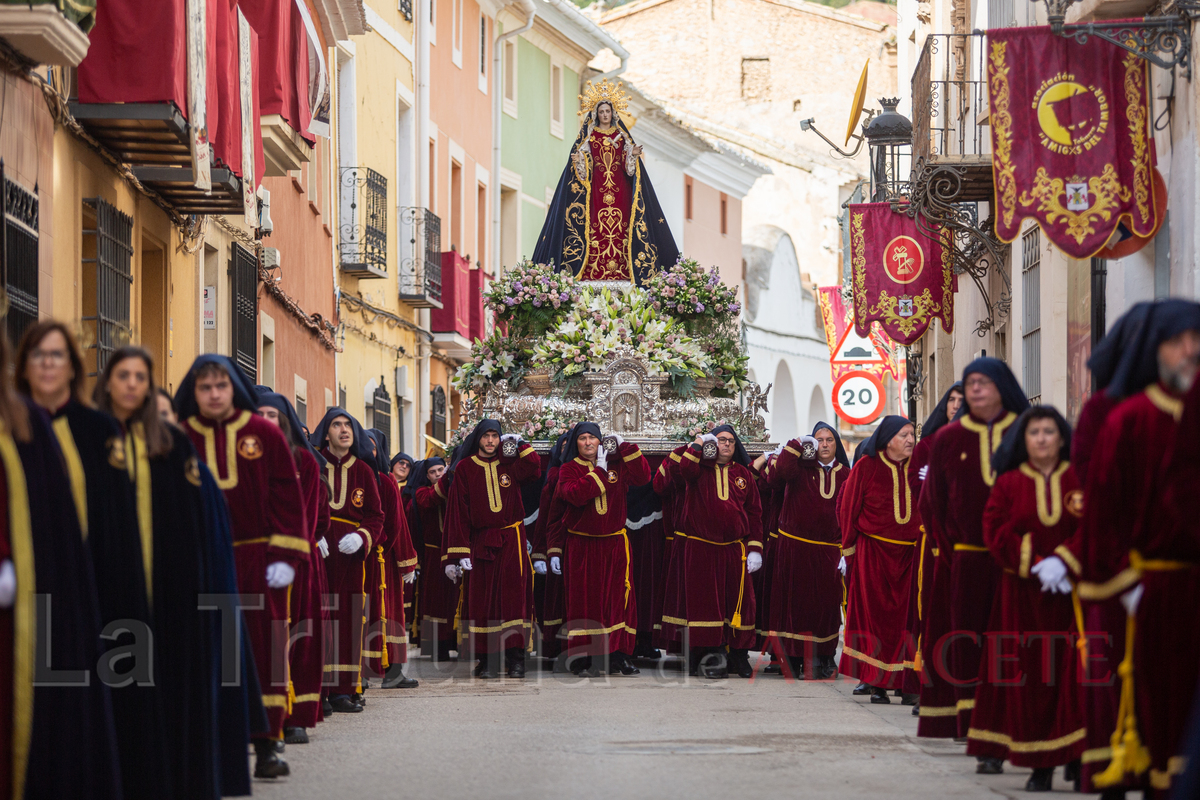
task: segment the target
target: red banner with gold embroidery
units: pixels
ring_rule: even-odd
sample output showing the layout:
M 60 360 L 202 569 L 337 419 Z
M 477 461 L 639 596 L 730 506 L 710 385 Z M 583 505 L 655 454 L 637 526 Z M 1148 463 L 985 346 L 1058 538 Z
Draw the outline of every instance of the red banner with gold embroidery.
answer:
M 858 338 L 858 346 L 867 352 L 858 354 L 863 360 L 853 360 L 858 356 L 846 356 L 839 352 L 839 347 L 845 350 L 851 344 L 846 334 L 852 325 L 852 309 L 845 304 L 841 286 L 818 287 L 818 302 L 830 357 L 831 378 L 835 381 L 849 371 L 864 371 L 872 373 L 881 380 L 887 373 L 899 381 L 899 370 L 897 366 L 896 345 L 874 324 L 864 347 Z
M 893 212 L 889 203 L 849 204 L 851 271 L 855 329 L 861 335 L 867 335 L 873 321 L 877 322 L 887 336 L 899 344 L 909 345 L 919 339 L 935 319 L 940 319 L 943 330 L 950 333 L 953 326 L 953 297 L 957 287 L 957 277 L 953 273 L 948 232 L 944 232 L 941 239 L 932 238 L 922 231 L 913 219 L 904 214 Z
M 1034 219 L 1054 244 L 1072 258 L 1089 258 L 1103 249 L 1123 218 L 1135 235 L 1149 237 L 1155 228 L 1157 215 L 1152 179 L 1155 157 L 1149 117 L 1149 62 L 1094 36 L 1084 43 L 1051 34 L 1049 27 L 989 29 L 987 58 L 995 195 L 996 234 L 1006 243 L 1017 239 L 1024 218 Z

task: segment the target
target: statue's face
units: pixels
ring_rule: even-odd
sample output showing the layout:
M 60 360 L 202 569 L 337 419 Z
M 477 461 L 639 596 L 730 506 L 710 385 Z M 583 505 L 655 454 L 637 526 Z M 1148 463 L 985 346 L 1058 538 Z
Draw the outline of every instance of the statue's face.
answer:
M 611 105 L 607 103 L 601 103 L 597 108 L 597 118 L 599 123 L 604 126 L 609 126 L 612 122 L 612 118 L 613 114 Z

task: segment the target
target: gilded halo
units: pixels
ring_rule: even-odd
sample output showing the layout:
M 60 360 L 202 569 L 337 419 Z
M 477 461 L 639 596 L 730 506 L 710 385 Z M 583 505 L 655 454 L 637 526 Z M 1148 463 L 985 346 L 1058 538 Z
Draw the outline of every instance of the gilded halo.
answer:
M 580 105 L 579 113 L 581 118 L 591 114 L 598 103 L 606 101 L 610 103 L 617 114 L 628 113 L 629 96 L 623 89 L 623 82 L 612 83 L 606 78 L 599 85 L 589 81 L 583 94 L 579 95 Z

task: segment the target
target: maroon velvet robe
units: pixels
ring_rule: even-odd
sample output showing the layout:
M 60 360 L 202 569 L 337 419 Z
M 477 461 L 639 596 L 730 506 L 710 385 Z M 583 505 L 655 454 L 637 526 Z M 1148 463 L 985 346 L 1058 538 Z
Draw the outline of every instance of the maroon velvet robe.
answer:
M 555 495 L 561 466 L 549 467 L 539 504 L 539 515 L 536 524 L 532 558 L 536 561 L 540 557 L 548 562 L 551 556 L 562 557 L 561 546 L 554 552 L 550 551 L 548 531 L 553 527 L 561 526 L 566 509 L 563 501 Z M 540 619 L 543 647 L 542 656 L 557 656 L 560 647 L 559 636 L 565 613 L 564 578 L 550 571 L 547 562 L 547 572 L 544 577 L 542 606 Z
M 1082 530 L 1057 553 L 1082 580 L 1077 590 L 1084 601 L 1111 602 L 1141 582 L 1145 592 L 1136 609 L 1132 675 L 1137 729 L 1153 760 L 1147 778 L 1151 788 L 1165 793 L 1182 767 L 1177 757 L 1200 670 L 1200 645 L 1194 633 L 1200 626 L 1200 545 L 1195 534 L 1195 516 L 1188 518 L 1200 489 L 1194 473 L 1176 470 L 1170 460 L 1177 446 L 1195 448 L 1194 428 L 1179 429 L 1185 403 L 1157 383 L 1120 404 L 1108 417 L 1097 440 L 1088 478 L 1088 503 Z M 1097 720 L 1098 734 L 1090 733 L 1084 761 L 1095 770 L 1104 765 L 1105 748 L 1116 724 L 1115 710 L 1110 725 Z M 1089 726 L 1105 706 L 1092 690 L 1091 680 L 1082 685 Z M 1116 669 L 1117 663 L 1101 664 L 1091 657 L 1087 679 Z M 1093 647 L 1099 633 L 1117 633 L 1121 631 L 1093 631 L 1089 626 L 1089 647 Z M 1115 641 L 1111 659 L 1120 659 L 1131 643 L 1117 650 Z M 1124 628 L 1124 615 L 1106 621 L 1114 627 Z M 1121 681 L 1117 679 L 1114 691 L 1120 692 Z
M 374 554 L 367 561 L 368 613 L 368 631 L 364 646 L 365 663 L 373 674 L 382 676 L 392 664 L 407 662 L 407 637 L 403 604 L 404 594 L 403 576 L 416 568 L 416 558 L 398 484 L 390 473 L 377 473 L 376 478 L 385 519 L 382 540 L 375 543 Z
M 465 633 L 474 654 L 480 655 L 512 648 L 525 649 L 532 623 L 528 606 L 529 588 L 532 582 L 532 567 L 526 547 L 523 521 L 524 513 L 520 484 L 537 478 L 540 473 L 540 458 L 530 445 L 524 444 L 515 456 L 509 458 L 498 452 L 489 458 L 478 455 L 466 457 L 457 465 L 449 494 L 446 524 L 445 554 L 450 561 L 471 558 L 473 569 L 465 574 L 460 639 Z
M 833 656 L 836 650 L 841 622 L 842 581 L 838 568 L 842 538 L 836 510 L 850 471 L 835 461 L 831 468 L 821 467 L 816 458 L 802 459 L 799 439 L 793 439 L 767 469 L 767 479 L 776 494 L 783 495 L 778 527 L 771 535 L 766 569 L 771 572 L 768 621 L 764 635 L 778 637 L 785 654 L 792 657 Z
M 332 696 L 360 692 L 363 643 L 363 618 L 365 614 L 367 561 L 375 556 L 375 543 L 382 538 L 385 518 L 374 471 L 369 465 L 350 454 L 338 459 L 326 448 L 321 452 L 327 461 L 326 472 L 331 491 L 329 499 L 330 519 L 327 540 L 329 555 L 325 560 L 328 584 L 332 639 L 326 666 L 328 691 Z M 339 550 L 339 541 L 348 533 L 358 533 L 363 539 L 363 547 L 348 556 Z
M 664 532 L 663 603 L 662 612 L 652 638 L 654 646 L 670 652 L 680 652 L 682 631 L 677 621 L 682 619 L 682 599 L 680 578 L 682 545 L 681 526 L 684 522 L 681 508 L 686 488 L 679 470 L 683 453 L 688 449 L 686 444 L 671 452 L 661 463 L 653 478 L 653 489 L 659 495 L 662 506 Z
M 854 567 L 854 577 L 849 586 L 843 649 L 838 671 L 875 687 L 890 689 L 901 688 L 903 670 L 910 666 L 915 640 L 906 628 L 912 570 L 916 569 L 915 557 L 920 525 L 915 510 L 918 481 L 910 459 L 895 464 L 881 451 L 877 456 L 860 458 L 850 473 L 836 508 L 842 535 L 842 550 Z
M 935 640 L 928 636 L 922 643 L 922 662 L 955 687 L 956 735 L 964 737 L 969 729 L 979 671 L 983 640 L 999 578 L 999 570 L 983 542 L 982 517 L 995 478 L 990 461 L 1008 427 L 1016 421 L 1017 415 L 1009 412 L 990 424 L 968 414 L 942 428 L 935 437 L 925 484 L 921 491 L 922 518 L 938 552 L 930 603 L 937 603 L 948 596 L 950 630 Z M 943 707 L 931 706 L 928 712 L 922 698 L 921 716 L 945 714 Z
M 753 585 L 746 571 L 747 555 L 752 552 L 762 553 L 761 502 L 753 474 L 749 468 L 733 462 L 721 466 L 715 459 L 702 459 L 702 449 L 693 443 L 684 453 L 678 469 L 686 488 L 685 500 L 677 508 L 685 517 L 681 530 L 683 540 L 679 548 L 679 571 L 682 614 L 672 622 L 687 629 L 687 640 L 690 647 L 715 647 L 726 645 L 735 649 L 748 649 L 755 644 L 755 599 Z
M 625 526 L 627 493 L 630 487 L 645 484 L 650 479 L 649 466 L 636 444 L 622 443 L 603 471 L 581 457 L 562 464 L 555 493 L 566 505 L 563 523 L 548 530 L 548 551 L 562 550 L 565 596 L 565 622 L 567 646 L 576 652 L 597 655 L 616 652 L 632 653 L 637 632 L 637 608 L 632 579 L 632 563 L 628 533 Z
M 289 598 L 292 642 L 289 657 L 294 698 L 285 727 L 313 728 L 322 717 L 320 700 L 324 670 L 324 626 L 321 601 L 325 585 L 323 560 L 314 546 L 310 560 L 299 565 Z M 314 543 L 325 535 L 329 519 L 318 463 L 315 457 L 307 450 L 297 450 L 294 454 L 308 528 L 308 538 Z
M 998 477 L 984 513 L 984 541 L 1003 572 L 985 638 L 984 656 L 968 738 L 968 755 L 1009 760 L 1014 766 L 1041 768 L 1060 766 L 1078 758 L 1085 748 L 1086 731 L 1076 694 L 1080 662 L 1071 596 L 1042 591 L 1040 580 L 1030 572 L 1032 565 L 1049 556 L 1076 531 L 1084 509 L 1083 492 L 1069 462 L 1060 462 L 1048 478 L 1027 463 Z
M 419 597 L 417 603 L 422 619 L 422 634 L 434 642 L 452 642 L 456 640 L 455 622 L 460 600 L 461 584 L 456 584 L 446 577 L 444 569 L 449 560 L 442 553 L 445 523 L 447 484 L 449 480 L 445 472 L 436 484 L 419 488 L 414 495 L 414 513 L 420 515 L 424 548 Z
M 290 706 L 288 648 L 276 643 L 275 627 L 287 625 L 289 596 L 294 587 L 271 589 L 266 584 L 267 565 L 283 561 L 298 570 L 309 561 L 312 547 L 295 463 L 290 447 L 278 427 L 248 410 L 236 410 L 229 419 L 217 423 L 198 415 L 188 418 L 185 431 L 225 495 L 229 506 L 239 593 L 263 600 L 261 608 L 243 606 L 243 613 L 253 652 L 268 719 L 268 731 L 251 731 L 252 736 L 279 739 Z

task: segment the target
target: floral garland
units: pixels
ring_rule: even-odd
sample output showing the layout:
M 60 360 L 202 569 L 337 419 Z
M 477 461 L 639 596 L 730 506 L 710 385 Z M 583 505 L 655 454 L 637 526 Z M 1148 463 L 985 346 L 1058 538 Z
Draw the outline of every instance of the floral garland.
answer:
M 584 288 L 578 301 L 559 324 L 534 345 L 532 352 L 534 363 L 546 366 L 555 371 L 554 380 L 573 377 L 589 370 L 601 370 L 617 348 L 628 347 L 645 359 L 651 375 L 668 375 L 674 380 L 700 378 L 709 374 L 701 347 L 690 337 L 686 336 L 676 321 L 654 309 L 644 289 L 632 288 L 621 294 L 615 294 L 606 288 L 599 291 Z
M 556 272 L 553 265 L 536 264 L 526 260 L 506 270 L 483 294 L 484 305 L 494 313 L 497 321 L 507 325 L 509 334 L 514 337 L 540 337 L 579 299 L 580 291 L 570 273 Z
M 556 440 L 558 436 L 568 431 L 569 424 L 567 420 L 558 418 L 554 412 L 550 410 L 521 424 L 519 429 L 511 432 L 520 434 L 525 441 L 544 440 Z
M 530 353 L 521 348 L 521 340 L 495 333 L 485 341 L 477 339 L 472 348 L 472 358 L 458 368 L 451 383 L 460 393 L 487 388 L 489 384 L 506 379 L 512 387 L 528 372 L 530 364 Z
M 687 418 L 685 426 L 673 428 L 669 433 L 669 438 L 680 441 L 693 441 L 696 437 L 710 432 L 718 426 L 730 424 L 742 439 L 748 439 L 747 435 L 739 429 L 739 419 L 730 420 L 709 415 L 699 415 Z
M 656 310 L 663 310 L 681 320 L 687 321 L 705 319 L 723 322 L 735 319 L 740 311 L 740 305 L 736 300 L 736 290 L 722 283 L 718 269 L 715 265 L 707 274 L 696 260 L 681 257 L 671 269 L 652 274 L 645 284 L 645 289 Z

